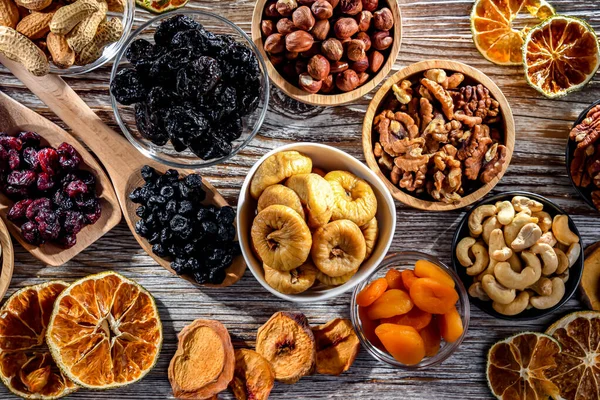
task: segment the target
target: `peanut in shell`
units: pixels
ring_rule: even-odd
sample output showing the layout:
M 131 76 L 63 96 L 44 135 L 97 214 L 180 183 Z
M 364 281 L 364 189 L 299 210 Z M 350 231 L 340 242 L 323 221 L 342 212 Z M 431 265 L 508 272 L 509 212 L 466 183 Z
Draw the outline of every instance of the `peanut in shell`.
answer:
M 121 21 L 117 18 L 113 18 L 105 23 L 101 23 L 93 40 L 76 56 L 76 65 L 87 65 L 97 60 L 101 56 L 103 51 L 106 46 L 119 40 L 123 32 L 123 27 Z
M 11 28 L 15 28 L 20 18 L 20 14 L 17 5 L 11 0 L 0 0 L 0 26 L 6 26 Z
M 16 29 L 18 32 L 32 40 L 42 39 L 47 35 L 50 30 L 50 23 L 54 15 L 55 11 L 47 12 L 39 12 L 35 11 L 25 17 L 17 24 Z
M 9 59 L 20 63 L 31 73 L 36 76 L 43 76 L 49 73 L 49 66 L 47 58 L 43 51 L 34 43 L 29 39 L 12 28 L 0 26 L 0 53 L 4 54 Z
M 75 53 L 69 46 L 66 39 L 64 35 L 57 35 L 51 32 L 47 35 L 47 46 L 52 58 L 53 63 L 59 68 L 65 69 L 71 67 L 75 62 Z
M 51 5 L 53 0 L 15 0 L 16 4 L 25 8 L 32 11 L 37 11 L 42 10 Z
M 81 53 L 87 45 L 89 45 L 97 34 L 100 24 L 105 20 L 108 7 L 106 1 L 98 1 L 99 9 L 87 17 L 82 21 L 66 35 L 68 45 L 77 54 Z
M 96 0 L 77 0 L 75 3 L 59 8 L 52 19 L 50 26 L 51 31 L 56 34 L 66 34 L 72 30 L 76 25 L 95 12 L 100 8 L 100 3 Z

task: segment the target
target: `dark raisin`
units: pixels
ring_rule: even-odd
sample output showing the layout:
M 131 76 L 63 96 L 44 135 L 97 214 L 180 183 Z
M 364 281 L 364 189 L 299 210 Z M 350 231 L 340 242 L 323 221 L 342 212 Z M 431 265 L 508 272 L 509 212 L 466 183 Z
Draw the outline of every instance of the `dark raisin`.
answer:
M 87 224 L 93 224 L 97 222 L 100 219 L 101 215 L 101 206 L 99 202 L 97 202 L 93 210 L 89 210 L 88 212 L 84 214 L 84 219 Z
M 59 242 L 63 248 L 68 248 L 66 249 L 73 247 L 77 243 L 77 239 L 75 234 L 65 234 L 67 235 L 63 235 L 59 238 Z
M 120 104 L 126 105 L 130 105 L 144 100 L 146 96 L 146 90 L 138 74 L 134 69 L 126 68 L 118 72 L 110 85 L 110 92 Z
M 67 143 L 63 143 L 57 148 L 57 152 L 59 156 L 59 163 L 62 168 L 66 170 L 73 170 L 78 168 L 82 160 L 81 156 L 74 147 Z
M 154 243 L 152 247 L 152 252 L 158 256 L 161 257 L 165 257 L 169 255 L 167 248 L 162 244 L 160 243 Z
M 59 165 L 59 158 L 58 154 L 55 149 L 49 148 L 44 148 L 38 152 L 38 158 L 40 166 L 43 172 L 47 173 L 51 176 L 55 175 L 58 171 Z
M 38 226 L 38 230 L 41 238 L 46 241 L 58 239 L 60 234 L 61 228 L 60 222 L 56 213 L 50 210 L 40 210 L 38 214 L 36 215 L 35 220 Z
M 29 221 L 24 223 L 21 227 L 21 232 L 24 239 L 27 243 L 34 245 L 38 245 L 42 244 L 42 240 L 37 226 L 33 221 Z
M 7 183 L 14 186 L 21 187 L 28 187 L 32 185 L 32 184 L 36 182 L 36 175 L 34 171 L 28 170 L 24 170 L 20 171 L 13 171 L 8 175 L 7 179 Z
M 52 210 L 52 201 L 48 198 L 40 198 L 32 201 L 31 204 L 27 207 L 26 214 L 27 219 L 32 220 L 36 217 L 39 212 L 45 210 Z
M 63 224 L 65 231 L 69 233 L 76 234 L 81 231 L 85 224 L 85 220 L 83 214 L 79 212 L 75 211 L 65 211 L 64 214 L 64 224 Z
M 235 210 L 230 206 L 225 206 L 221 208 L 217 211 L 216 221 L 220 224 L 224 225 L 228 224 L 232 224 L 235 220 L 236 214 Z
M 28 206 L 34 201 L 31 199 L 23 199 L 13 204 L 8 213 L 7 217 L 9 220 L 14 222 L 19 220 L 25 218 Z
M 53 197 L 53 201 L 57 206 L 58 207 L 63 210 L 69 210 L 74 208 L 74 203 L 64 192 L 59 190 L 60 191 L 56 191 Z
M 142 178 L 143 178 L 145 182 L 154 182 L 158 177 L 159 176 L 155 169 L 147 165 L 146 165 L 142 167 L 141 172 Z
M 184 200 L 179 203 L 179 206 L 178 213 L 185 216 L 188 216 L 192 214 L 194 209 L 192 202 L 191 202 L 187 200 Z

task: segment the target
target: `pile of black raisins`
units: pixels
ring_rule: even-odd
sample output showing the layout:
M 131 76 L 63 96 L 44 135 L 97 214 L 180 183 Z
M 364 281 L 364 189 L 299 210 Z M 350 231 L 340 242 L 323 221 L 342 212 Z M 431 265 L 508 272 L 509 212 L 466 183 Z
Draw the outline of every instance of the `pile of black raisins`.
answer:
M 200 204 L 206 197 L 201 176 L 193 173 L 180 179 L 177 170 L 168 170 L 163 176 L 148 166 L 144 166 L 141 171 L 145 184 L 133 190 L 129 197 L 134 202 L 140 205 L 135 212 L 141 219 L 136 222 L 134 230 L 151 244 L 153 253 L 160 257 L 172 259 L 171 268 L 178 274 L 190 275 L 199 283 L 221 284 L 226 276 L 226 270 L 240 252 L 239 243 L 235 240 L 235 210 L 229 206 L 218 208 L 212 205 Z
M 111 83 L 110 90 L 118 102 L 124 105 L 135 104 L 135 116 L 137 128 L 141 135 L 158 146 L 164 146 L 169 140 L 176 151 L 181 152 L 188 148 L 196 155 L 205 160 L 227 156 L 232 150 L 232 142 L 240 137 L 243 129 L 243 118 L 258 108 L 261 91 L 260 71 L 257 59 L 252 50 L 229 35 L 216 35 L 204 29 L 202 25 L 187 16 L 179 15 L 163 20 L 154 34 L 155 45 L 144 39 L 134 40 L 125 55 L 134 68 L 121 69 Z
M 15 202 L 7 214 L 8 219 L 19 226 L 24 240 L 32 245 L 40 245 L 48 241 L 55 242 L 68 249 L 77 243 L 76 235 L 87 225 L 94 224 L 101 216 L 101 207 L 96 194 L 96 180 L 93 174 L 86 170 L 79 169 L 82 159 L 79 153 L 69 143 L 62 143 L 57 149 L 41 145 L 42 138 L 36 132 L 21 132 L 16 138 L 0 132 L 0 190 Z

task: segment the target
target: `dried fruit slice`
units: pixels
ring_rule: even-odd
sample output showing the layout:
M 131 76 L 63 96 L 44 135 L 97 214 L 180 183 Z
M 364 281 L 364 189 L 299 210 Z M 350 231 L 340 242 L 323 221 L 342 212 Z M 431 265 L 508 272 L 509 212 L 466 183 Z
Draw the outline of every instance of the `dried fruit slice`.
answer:
M 55 302 L 48 326 L 46 340 L 52 356 L 64 374 L 79 385 L 90 389 L 105 389 L 127 385 L 143 378 L 156 364 L 162 343 L 162 326 L 154 299 L 145 289 L 135 282 L 111 271 L 85 277 L 75 282 L 61 293 Z
M 579 400 L 600 398 L 600 388 L 598 384 L 598 377 L 600 373 L 600 313 L 593 311 L 585 311 L 571 313 L 560 319 L 548 328 L 546 333 L 554 338 L 559 344 L 562 350 L 555 357 L 555 365 L 544 371 L 544 374 L 555 386 L 550 393 L 554 399 L 560 400 L 571 399 Z
M 269 267 L 265 264 L 263 264 L 265 280 L 271 287 L 283 294 L 298 294 L 307 290 L 312 287 L 316 279 L 317 268 L 309 261 L 308 261 L 297 268 L 290 271 L 279 271 Z
M 237 349 L 235 352 L 235 369 L 233 379 L 229 385 L 237 400 L 267 400 L 274 385 L 275 376 L 272 368 L 269 362 L 257 352 L 249 349 Z
M 530 85 L 548 98 L 558 98 L 583 87 L 591 80 L 600 66 L 600 46 L 593 28 L 584 21 L 574 17 L 554 16 L 535 27 L 527 34 L 523 48 L 523 63 L 527 81 Z
M 182 329 L 178 336 L 178 348 L 169 365 L 168 374 L 173 391 L 175 397 L 185 399 L 206 399 L 226 389 L 234 374 L 235 360 L 234 351 L 229 334 L 226 328 L 218 321 L 198 319 Z
M 311 173 L 309 174 L 301 174 L 292 176 L 286 181 L 285 185 L 296 193 L 300 199 L 307 215 L 307 223 L 310 228 L 317 228 L 326 224 L 330 221 L 334 207 L 334 196 L 330 185 L 324 178 L 316 174 Z
M 296 382 L 302 377 L 311 373 L 315 365 L 316 357 L 316 349 L 315 340 L 305 315 L 299 312 L 277 312 L 263 325 L 258 329 L 256 341 L 256 351 L 270 362 L 274 371 L 276 380 L 284 383 L 291 384 Z
M 336 318 L 324 324 L 312 328 L 317 347 L 316 370 L 318 374 L 339 375 L 349 369 L 353 363 L 360 349 L 360 342 L 353 328 L 350 320 L 346 319 Z
M 332 189 L 334 197 L 334 206 L 332 216 L 332 220 L 346 219 L 350 220 L 360 226 L 364 225 L 374 218 L 377 211 L 377 200 L 371 186 L 365 181 L 346 171 L 331 171 L 323 178 L 329 182 Z
M 296 151 L 284 151 L 269 156 L 258 168 L 251 181 L 250 187 L 250 191 L 253 198 L 258 199 L 264 190 L 269 186 L 283 182 L 286 179 L 297 174 L 309 174 L 312 169 L 312 160 L 308 157 Z
M 585 252 L 585 258 L 583 271 L 580 286 L 582 294 L 582 299 L 590 309 L 600 311 L 600 243 L 597 243 L 589 247 Z
M 361 264 L 364 260 L 366 252 L 366 246 L 364 238 L 360 229 L 356 224 L 348 220 L 337 220 L 329 223 L 321 227 L 314 233 L 311 251 L 313 261 L 318 269 L 325 274 L 334 277 L 340 277 L 357 271 Z
M 77 386 L 62 373 L 45 347 L 45 337 L 49 319 L 56 299 L 61 292 L 69 285 L 60 281 L 51 281 L 46 283 L 23 288 L 11 295 L 0 310 L 0 377 L 9 390 L 15 394 L 24 398 L 39 399 L 56 399 L 67 395 L 77 390 Z
M 159 14 L 176 9 L 180 8 L 184 6 L 188 3 L 188 0 L 136 0 L 136 4 L 145 9 L 153 13 Z
M 518 30 L 513 27 L 513 23 L 520 12 L 528 12 L 531 16 L 540 20 L 544 20 L 555 13 L 553 7 L 544 0 L 477 0 L 473 7 L 471 15 L 471 28 L 475 45 L 481 54 L 491 62 L 502 65 L 518 65 L 522 63 L 522 48 L 528 27 Z
M 535 332 L 525 332 L 510 337 L 495 344 L 489 350 L 487 360 L 487 380 L 493 394 L 499 399 L 505 400 L 512 399 L 546 399 L 548 391 L 553 385 L 544 377 L 544 372 L 556 365 L 555 357 L 560 351 L 559 343 L 551 336 Z

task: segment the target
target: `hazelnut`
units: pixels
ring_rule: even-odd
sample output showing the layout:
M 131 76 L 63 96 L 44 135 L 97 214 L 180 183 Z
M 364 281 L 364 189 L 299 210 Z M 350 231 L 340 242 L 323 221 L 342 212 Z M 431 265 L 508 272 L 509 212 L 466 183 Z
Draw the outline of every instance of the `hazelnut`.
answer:
M 324 0 L 318 0 L 310 7 L 315 17 L 316 18 L 322 20 L 331 18 L 333 14 L 333 7 L 328 1 Z
M 261 31 L 264 36 L 267 37 L 274 33 L 275 27 L 273 21 L 269 20 L 263 20 L 261 23 Z
M 361 59 L 351 63 L 349 67 L 353 70 L 358 73 L 365 72 L 369 67 L 369 58 L 366 56 Z
M 284 55 L 284 57 L 288 60 L 295 60 L 299 57 L 299 53 L 295 52 L 290 52 L 286 51 Z
M 307 62 L 304 60 L 298 59 L 294 65 L 296 73 L 296 75 L 299 75 L 306 72 L 307 70 Z
M 334 82 L 333 79 L 333 75 L 329 75 L 324 79 L 322 81 L 321 92 L 327 94 L 327 93 L 331 93 L 335 88 Z
M 335 36 L 339 39 L 346 39 L 351 37 L 358 32 L 358 25 L 356 21 L 352 18 L 340 18 L 334 25 Z
M 327 0 L 332 6 L 333 10 L 334 9 L 338 6 L 339 3 L 339 0 Z
M 389 8 L 385 7 L 380 10 L 376 11 L 373 15 L 373 23 L 376 29 L 384 31 L 390 30 L 394 24 L 393 14 Z
M 332 74 L 346 71 L 349 67 L 348 63 L 344 61 L 335 61 L 330 64 L 330 71 Z
M 329 33 L 330 29 L 330 25 L 329 20 L 325 19 L 326 20 L 320 20 L 316 21 L 316 22 L 311 32 L 311 33 L 315 39 L 321 41 L 326 39 Z
M 369 79 L 369 74 L 366 73 L 366 72 L 362 72 L 358 74 L 359 82 L 358 86 L 361 86 L 366 83 Z
M 323 56 L 318 54 L 312 57 L 309 61 L 307 65 L 307 70 L 310 75 L 316 80 L 322 80 L 326 78 L 330 73 L 330 65 L 328 60 Z
M 364 10 L 368 10 L 366 11 L 374 12 L 378 7 L 379 0 L 362 0 L 363 11 Z
M 281 16 L 288 16 L 292 15 L 293 11 L 298 7 L 296 0 L 277 0 L 276 7 L 276 8 L 278 12 Z
M 296 30 L 296 29 L 293 22 L 288 18 L 282 18 L 277 22 L 276 26 L 278 33 L 283 34 L 281 35 L 286 35 Z
M 305 31 L 299 30 L 291 33 L 285 36 L 285 46 L 288 51 L 295 52 L 303 52 L 309 50 L 312 46 L 314 42 L 312 35 Z
M 344 50 L 342 44 L 339 40 L 334 38 L 330 38 L 322 42 L 321 47 L 321 51 L 323 55 L 332 61 L 339 61 L 343 56 Z
M 337 75 L 336 80 L 336 85 L 340 90 L 344 92 L 348 92 L 354 90 L 359 84 L 359 78 L 357 74 L 354 70 L 348 69 L 343 72 Z
M 385 50 L 391 46 L 394 38 L 390 37 L 389 31 L 376 31 L 371 37 L 372 47 L 378 50 Z
M 264 12 L 265 16 L 270 18 L 279 17 L 280 17 L 280 15 L 276 7 L 276 1 L 271 1 L 265 5 Z
M 273 66 L 277 66 L 281 65 L 285 62 L 285 58 L 280 54 L 275 55 L 271 54 L 269 55 L 269 59 Z
M 314 42 L 310 49 L 309 49 L 306 51 L 300 53 L 301 56 L 305 58 L 309 58 L 313 57 L 313 56 L 321 53 L 320 48 L 320 43 L 318 42 Z
M 313 94 L 318 93 L 322 86 L 322 81 L 313 79 L 313 77 L 307 73 L 303 73 L 299 75 L 299 84 L 300 88 L 308 92 Z
M 363 41 L 356 39 L 350 41 L 347 47 L 347 56 L 349 60 L 353 61 L 357 61 L 366 57 L 365 49 L 365 45 Z
M 365 51 L 369 51 L 369 50 L 371 47 L 371 40 L 369 36 L 366 32 L 359 32 L 356 36 L 355 38 L 364 42 L 365 46 Z
M 286 41 L 284 36 L 278 33 L 274 33 L 269 36 L 265 41 L 264 46 L 265 51 L 272 54 L 277 54 L 281 53 L 285 50 L 286 46 Z
M 369 11 L 365 11 L 363 10 L 357 17 L 356 16 L 359 29 L 360 32 L 364 32 L 368 31 L 371 25 L 371 21 L 373 17 L 373 14 Z
M 340 0 L 340 9 L 343 14 L 351 15 L 355 15 L 362 11 L 363 8 L 361 0 Z
M 373 73 L 377 73 L 383 64 L 384 62 L 384 56 L 378 51 L 374 51 L 369 54 L 368 59 L 369 57 L 369 63 L 370 71 Z
M 281 70 L 282 75 L 291 80 L 295 79 L 298 75 L 296 72 L 295 67 L 293 63 L 286 63 Z
M 302 6 L 293 11 L 292 18 L 295 27 L 301 30 L 310 31 L 313 27 L 315 23 L 315 19 L 312 14 L 311 10 L 306 6 Z

